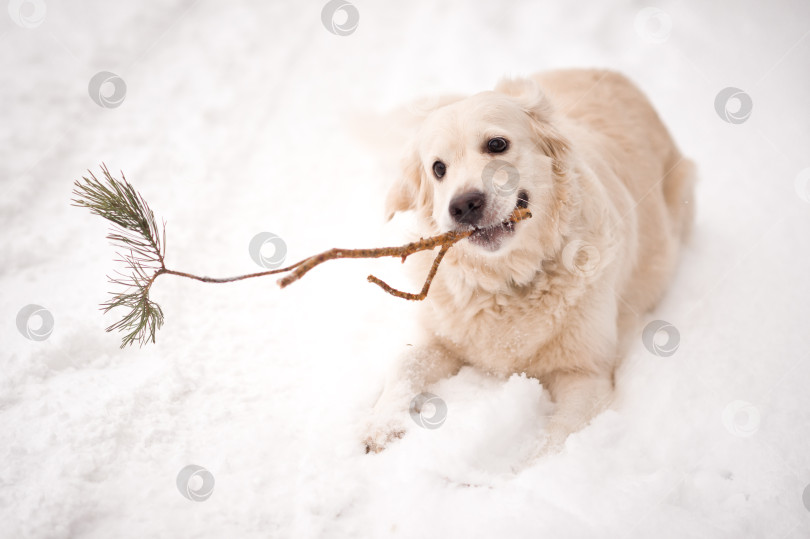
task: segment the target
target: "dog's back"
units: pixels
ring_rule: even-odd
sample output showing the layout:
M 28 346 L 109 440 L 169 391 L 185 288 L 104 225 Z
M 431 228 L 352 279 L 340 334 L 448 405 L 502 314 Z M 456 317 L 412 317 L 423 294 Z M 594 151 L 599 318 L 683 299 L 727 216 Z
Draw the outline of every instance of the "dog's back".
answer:
M 683 157 L 655 110 L 643 93 L 629 80 L 621 74 L 604 70 L 561 70 L 537 74 L 533 77 L 553 104 L 559 116 L 580 126 L 592 136 L 600 137 L 599 146 L 609 148 L 612 159 L 606 164 L 625 186 L 633 202 L 622 219 L 637 219 L 638 238 L 636 251 L 639 255 L 621 293 L 625 308 L 631 310 L 624 318 L 651 310 L 662 294 L 672 274 L 680 246 L 690 233 L 694 214 L 693 188 L 695 175 L 693 162 Z

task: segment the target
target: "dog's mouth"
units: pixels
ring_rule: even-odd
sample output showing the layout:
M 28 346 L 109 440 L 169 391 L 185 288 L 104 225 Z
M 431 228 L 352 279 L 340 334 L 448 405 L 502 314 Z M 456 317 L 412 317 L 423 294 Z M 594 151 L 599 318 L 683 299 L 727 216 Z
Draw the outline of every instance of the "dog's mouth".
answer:
M 505 238 L 512 236 L 516 228 L 516 223 L 511 221 L 501 220 L 495 224 L 484 227 L 480 227 L 468 238 L 471 243 L 492 252 L 497 251 L 501 246 Z M 518 194 L 517 201 L 514 209 L 523 208 L 528 208 L 529 198 L 527 191 L 521 190 Z

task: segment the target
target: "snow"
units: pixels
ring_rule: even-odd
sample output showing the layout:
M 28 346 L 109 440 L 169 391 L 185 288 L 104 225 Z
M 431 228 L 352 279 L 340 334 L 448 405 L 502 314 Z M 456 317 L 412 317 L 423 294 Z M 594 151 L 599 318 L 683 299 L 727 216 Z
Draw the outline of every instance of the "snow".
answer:
M 808 537 L 810 529 L 810 460 L 810 337 L 810 205 L 805 171 L 809 167 L 810 7 L 806 2 L 653 2 L 660 25 L 644 26 L 645 2 L 353 2 L 361 19 L 356 30 L 345 37 L 328 32 L 320 20 L 324 2 L 170 1 L 155 3 L 44 0 L 45 14 L 12 0 L 27 19 L 0 13 L 0 222 L 2 226 L 0 400 L 0 537 L 729 537 Z M 696 229 L 669 294 L 650 318 L 677 326 L 681 340 L 675 355 L 657 358 L 637 340 L 617 376 L 617 401 L 553 457 L 530 459 L 553 403 L 538 381 L 520 376 L 497 380 L 469 368 L 429 389 L 449 407 L 445 424 L 434 430 L 416 428 L 377 456 L 362 453 L 362 427 L 389 365 L 412 338 L 414 306 L 382 293 L 364 280 L 369 271 L 401 284 L 397 261 L 338 261 L 317 269 L 300 282 L 280 291 L 271 278 L 217 286 L 162 276 L 152 292 L 168 319 L 154 346 L 118 350 L 119 336 L 102 330 L 116 319 L 97 310 L 108 289 L 104 276 L 114 268 L 103 221 L 69 205 L 72 182 L 104 161 L 115 173 L 122 169 L 167 224 L 169 267 L 218 276 L 258 271 L 247 250 L 251 237 L 267 230 L 285 239 L 289 262 L 327 248 L 396 244 L 408 218 L 383 226 L 382 198 L 391 175 L 368 141 L 374 116 L 418 96 L 489 89 L 501 76 L 576 65 L 611 67 L 630 75 L 652 99 L 682 149 L 701 168 Z M 125 100 L 116 108 L 103 108 L 88 97 L 88 82 L 99 71 L 110 71 L 126 82 Z M 754 110 L 743 123 L 725 123 L 714 109 L 715 95 L 728 86 L 750 94 Z M 179 493 L 176 477 L 188 465 L 202 466 L 216 479 L 211 497 L 195 503 Z M 46 340 L 26 340 L 14 320 L 28 304 L 44 306 L 56 324 Z

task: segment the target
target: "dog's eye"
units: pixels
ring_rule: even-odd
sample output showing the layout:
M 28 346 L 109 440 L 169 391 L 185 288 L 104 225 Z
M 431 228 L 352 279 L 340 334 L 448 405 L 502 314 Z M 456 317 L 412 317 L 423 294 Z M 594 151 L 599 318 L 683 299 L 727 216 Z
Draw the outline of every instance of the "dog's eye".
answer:
M 446 168 L 445 164 L 440 161 L 435 161 L 432 166 L 433 172 L 437 179 L 441 179 L 446 173 Z
M 501 153 L 507 150 L 508 146 L 508 141 L 501 137 L 496 137 L 489 140 L 487 144 L 487 150 L 491 153 Z

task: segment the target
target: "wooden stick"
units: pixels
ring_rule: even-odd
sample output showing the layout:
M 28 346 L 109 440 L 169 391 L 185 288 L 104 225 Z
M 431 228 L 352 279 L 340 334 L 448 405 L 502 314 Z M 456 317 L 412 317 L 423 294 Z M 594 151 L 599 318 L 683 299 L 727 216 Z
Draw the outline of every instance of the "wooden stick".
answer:
M 380 279 L 370 274 L 367 278 L 368 281 L 378 285 L 384 290 L 390 294 L 403 299 L 419 301 L 424 300 L 427 296 L 428 291 L 441 261 L 446 253 L 450 248 L 452 244 L 443 244 L 434 261 L 423 286 L 422 290 L 417 294 L 408 293 L 395 289 Z
M 397 247 L 389 247 L 370 249 L 348 249 L 334 248 L 303 260 L 286 269 L 292 269 L 290 274 L 278 280 L 279 287 L 283 288 L 296 281 L 315 267 L 329 260 L 345 258 L 366 258 L 401 257 L 403 263 L 410 254 L 426 250 L 431 250 L 438 246 L 442 247 L 434 261 L 421 292 L 417 294 L 407 293 L 394 289 L 378 278 L 372 275 L 368 275 L 368 280 L 394 296 L 411 300 L 424 300 L 442 259 L 451 246 L 480 230 L 477 226 L 463 231 L 451 231 L 440 235 L 422 239 Z M 531 212 L 526 208 L 516 208 L 511 215 L 503 224 L 516 223 L 532 216 Z

